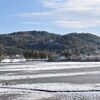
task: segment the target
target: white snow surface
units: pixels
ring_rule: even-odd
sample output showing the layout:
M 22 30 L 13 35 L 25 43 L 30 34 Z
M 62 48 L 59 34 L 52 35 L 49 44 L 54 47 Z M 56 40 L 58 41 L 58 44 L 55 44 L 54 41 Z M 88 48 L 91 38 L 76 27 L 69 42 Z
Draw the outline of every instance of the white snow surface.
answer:
M 68 91 L 74 90 L 78 90 L 76 91 L 81 90 L 94 90 L 92 89 L 97 90 L 99 90 L 100 88 L 100 84 L 82 84 L 84 85 L 78 84 L 73 84 L 69 83 L 71 84 L 67 83 L 39 83 L 35 84 L 23 84 L 13 85 L 9 87 L 21 88 L 19 87 L 23 88 L 32 89 L 38 89 L 51 90 L 57 90 L 55 91 L 59 90 L 57 91 L 61 90 L 59 91 L 65 91 L 70 90 Z
M 2 75 L 0 76 L 0 80 L 13 80 L 22 79 L 26 79 L 26 78 L 30 79 L 33 78 L 31 79 L 35 78 L 33 79 L 38 78 L 44 78 L 48 77 L 46 78 L 52 77 L 56 77 L 67 76 L 71 76 L 84 75 L 88 75 L 95 74 L 93 75 L 98 74 L 100 74 L 100 71 L 96 71 L 92 72 L 81 72 L 75 73 L 77 72 L 73 73 L 61 73 L 49 74 L 45 74 L 31 75 L 16 75 L 8 74 Z
M 16 65 L 18 64 L 13 65 L 13 64 L 10 65 L 0 64 L 0 73 L 1 71 L 0 76 L 0 98 L 1 96 L 3 94 L 7 94 L 7 96 L 10 95 L 15 94 L 19 94 L 21 95 L 13 99 L 1 99 L 1 97 L 0 100 L 100 100 L 100 92 L 81 93 L 47 93 L 35 91 L 30 90 L 33 89 L 41 89 L 45 90 L 68 91 L 66 90 L 71 91 L 90 90 L 100 90 L 100 83 L 88 83 L 80 84 L 64 83 L 63 82 L 59 83 L 58 82 L 54 83 L 30 83 L 32 84 L 27 83 L 29 82 L 20 84 L 15 81 L 15 83 L 8 84 L 4 84 L 3 82 L 7 83 L 9 81 L 28 79 L 48 78 L 55 77 L 65 76 L 65 77 L 69 76 L 73 77 L 74 76 L 86 75 L 87 76 L 92 74 L 93 75 L 100 75 L 100 70 L 96 68 L 99 68 L 100 66 L 100 62 L 42 62 L 38 63 L 28 64 L 19 65 L 21 64 Z M 58 73 L 44 73 L 47 71 L 55 70 L 68 69 L 79 69 L 80 67 L 80 70 L 85 68 L 89 68 L 87 71 L 83 70 L 84 71 L 80 72 L 77 70 L 77 72 L 61 73 L 60 74 L 60 70 Z M 45 71 L 45 72 L 41 74 L 42 73 L 35 74 L 31 74 L 35 72 L 36 73 L 41 71 Z M 96 69 L 95 70 L 91 70 L 91 68 L 95 68 Z M 84 97 L 86 99 L 81 99 L 82 96 L 82 98 Z M 52 99 L 53 96 L 56 99 Z M 50 99 L 44 99 L 46 98 L 52 98 Z M 26 89 L 28 90 L 25 90 Z
M 20 70 L 24 71 L 23 70 L 29 71 L 27 70 L 32 71 L 47 70 L 52 70 L 63 69 L 67 69 L 82 68 L 86 68 L 99 67 L 100 66 L 100 62 L 93 62 L 95 63 L 91 62 L 84 62 L 86 63 L 78 62 L 77 63 L 75 62 L 76 63 L 70 62 L 72 63 L 66 62 L 61 63 L 63 62 L 60 63 L 59 62 L 57 63 L 51 63 L 51 64 L 47 62 L 48 63 L 44 62 L 46 63 L 42 62 L 44 63 L 29 65 L 9 65 L 4 67 L 0 66 L 0 71 L 22 71 Z
M 4 59 L 0 61 L 2 62 L 0 63 L 14 63 L 23 62 L 27 60 L 25 59 Z

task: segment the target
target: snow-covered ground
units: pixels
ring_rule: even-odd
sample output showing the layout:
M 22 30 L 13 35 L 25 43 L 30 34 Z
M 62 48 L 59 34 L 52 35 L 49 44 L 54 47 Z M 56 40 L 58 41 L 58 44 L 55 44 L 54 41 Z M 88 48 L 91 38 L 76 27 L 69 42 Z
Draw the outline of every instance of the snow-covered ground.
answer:
M 0 64 L 0 100 L 100 100 L 100 91 L 99 93 L 100 87 L 100 62 L 30 62 L 32 63 L 27 62 L 29 63 L 17 64 Z
M 25 62 L 27 60 L 23 58 L 24 59 L 5 59 L 1 60 L 1 63 L 14 63 Z

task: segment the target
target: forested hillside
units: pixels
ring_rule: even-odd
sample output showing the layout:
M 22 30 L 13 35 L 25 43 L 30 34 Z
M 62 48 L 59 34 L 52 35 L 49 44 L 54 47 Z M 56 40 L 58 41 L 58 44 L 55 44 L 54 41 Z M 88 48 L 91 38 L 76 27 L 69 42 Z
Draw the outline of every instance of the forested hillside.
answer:
M 97 36 L 89 33 L 72 33 L 64 35 L 60 35 L 52 33 L 50 33 L 43 31 L 26 31 L 24 32 L 16 32 L 8 34 L 4 34 L 0 35 L 0 52 L 1 50 L 3 54 L 11 55 L 16 54 L 22 54 L 26 52 L 41 51 L 43 54 L 43 52 L 58 53 L 58 54 L 71 53 L 73 54 L 74 53 L 78 55 L 83 54 L 91 55 L 92 54 L 98 54 L 100 50 L 100 37 Z
M 10 54 L 14 54 L 21 53 L 25 51 L 37 50 L 42 51 L 53 49 L 49 47 L 53 47 L 50 45 L 53 45 L 54 41 L 59 38 L 59 35 L 53 34 L 54 33 L 50 33 L 43 31 L 29 31 L 27 32 L 19 32 L 8 34 L 0 35 L 0 44 L 2 47 L 2 51 L 5 53 Z

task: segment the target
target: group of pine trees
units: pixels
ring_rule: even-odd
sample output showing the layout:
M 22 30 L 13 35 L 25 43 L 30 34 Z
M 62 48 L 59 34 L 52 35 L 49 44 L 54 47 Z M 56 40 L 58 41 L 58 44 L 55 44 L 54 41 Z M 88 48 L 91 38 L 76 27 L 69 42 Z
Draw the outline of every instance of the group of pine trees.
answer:
M 1 49 L 1 45 L 0 47 L 0 62 L 3 58 L 3 54 Z
M 64 56 L 66 57 L 77 56 L 75 57 L 80 56 L 80 54 L 81 54 L 79 50 L 69 50 L 64 52 Z
M 23 56 L 26 58 L 38 59 L 42 59 L 51 58 L 53 55 L 53 53 L 48 51 L 39 51 L 35 50 L 37 51 L 27 51 L 23 52 Z

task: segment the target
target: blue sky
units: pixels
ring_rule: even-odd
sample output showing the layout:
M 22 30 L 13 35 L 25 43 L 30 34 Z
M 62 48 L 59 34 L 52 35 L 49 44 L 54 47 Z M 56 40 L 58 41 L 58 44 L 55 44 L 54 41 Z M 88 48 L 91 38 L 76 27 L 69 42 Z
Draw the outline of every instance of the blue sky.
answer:
M 38 30 L 51 32 L 60 34 L 64 34 L 74 32 L 88 32 L 93 33 L 97 35 L 100 35 L 100 0 L 0 0 L 0 33 L 7 33 L 19 31 L 25 31 Z

